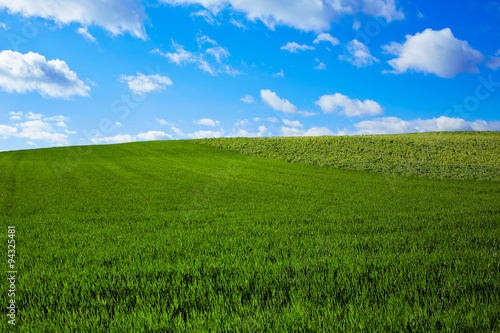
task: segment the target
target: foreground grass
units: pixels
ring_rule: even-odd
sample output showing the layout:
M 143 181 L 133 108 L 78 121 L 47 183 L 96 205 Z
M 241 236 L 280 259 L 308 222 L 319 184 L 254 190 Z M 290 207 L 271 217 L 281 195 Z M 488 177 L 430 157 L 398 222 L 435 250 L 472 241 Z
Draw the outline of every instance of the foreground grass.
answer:
M 237 151 L 244 154 L 257 155 L 290 162 L 295 162 L 332 167 L 374 171 L 386 173 L 437 178 L 475 179 L 484 180 L 500 180 L 500 132 L 433 132 L 422 134 L 353 136 L 329 137 L 258 138 L 202 139 L 197 141 L 204 144 Z
M 189 142 L 149 142 L 84 148 L 60 148 L 0 153 L 0 215 L 3 249 L 7 243 L 7 225 L 16 225 L 18 330 L 28 332 L 110 332 L 225 331 L 369 332 L 434 331 L 489 332 L 500 330 L 500 229 L 499 182 L 445 180 L 398 176 L 297 164 L 250 156 Z M 7 285 L 0 283 L 0 300 L 2 311 L 1 332 L 9 329 L 6 318 Z

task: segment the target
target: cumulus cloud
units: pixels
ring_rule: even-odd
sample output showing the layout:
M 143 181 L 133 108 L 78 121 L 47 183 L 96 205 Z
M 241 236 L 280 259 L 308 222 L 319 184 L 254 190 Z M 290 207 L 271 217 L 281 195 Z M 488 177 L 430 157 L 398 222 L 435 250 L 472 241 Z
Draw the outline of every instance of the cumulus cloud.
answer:
M 140 133 L 136 135 L 126 134 L 119 134 L 114 136 L 108 137 L 101 137 L 97 133 L 93 138 L 92 136 L 91 142 L 95 144 L 108 143 L 108 144 L 119 143 L 134 142 L 138 140 L 150 141 L 159 140 L 164 140 L 173 139 L 170 135 L 164 132 L 160 131 L 148 131 L 150 132 Z
M 46 19 L 51 20 L 60 25 L 68 25 L 72 23 L 78 23 L 85 27 L 92 25 L 97 25 L 107 30 L 113 35 L 117 35 L 128 33 L 133 36 L 144 39 L 146 35 L 142 22 L 146 17 L 143 7 L 139 0 L 110 0 L 106 1 L 98 0 L 88 0 L 84 1 L 78 0 L 52 1 L 51 2 L 34 0 L 0 0 L 0 9 L 7 9 L 10 14 L 18 14 L 28 18 L 35 17 L 40 17 Z
M 50 117 L 43 117 L 43 115 L 30 112 L 25 114 L 22 112 L 11 112 L 10 115 L 11 115 L 10 120 L 19 121 L 10 125 L 0 125 L 0 135 L 4 140 L 12 137 L 43 141 L 55 145 L 64 145 L 68 144 L 68 133 L 73 133 L 70 131 L 61 129 L 68 127 L 66 123 L 70 118 L 61 115 Z
M 313 42 L 314 44 L 318 44 L 323 41 L 328 42 L 329 42 L 333 45 L 331 46 L 335 46 L 339 44 L 339 40 L 328 33 L 320 33 L 317 37 Z
M 286 99 L 281 99 L 276 93 L 271 91 L 272 90 L 264 89 L 260 91 L 262 101 L 269 106 L 275 110 L 287 114 L 294 114 L 298 115 L 307 116 L 316 115 L 312 112 L 304 111 L 299 111 L 297 107 L 291 103 Z
M 288 43 L 280 48 L 281 50 L 285 50 L 294 53 L 298 53 L 297 50 L 302 50 L 300 51 L 309 50 L 314 50 L 316 49 L 312 46 L 310 46 L 303 44 L 301 45 L 295 42 L 288 42 Z
M 198 132 L 190 133 L 187 136 L 194 139 L 203 138 L 216 138 L 223 137 L 221 136 L 225 133 L 222 131 L 196 131 Z
M 379 60 L 373 56 L 371 54 L 367 46 L 357 40 L 352 40 L 347 46 L 345 55 L 339 55 L 339 60 L 347 61 L 357 67 L 366 67 L 371 65 L 375 62 L 379 62 Z
M 405 17 L 403 12 L 395 6 L 395 0 L 317 0 L 313 1 L 305 0 L 288 0 L 284 6 L 282 0 L 254 0 L 250 1 L 234 0 L 161 0 L 165 3 L 173 5 L 192 4 L 202 5 L 213 13 L 217 13 L 225 7 L 244 14 L 248 20 L 252 21 L 261 20 L 269 29 L 274 29 L 276 25 L 283 25 L 306 31 L 325 31 L 330 29 L 331 22 L 335 19 L 344 15 L 354 15 L 361 12 L 367 15 L 385 18 L 388 22 L 395 20 L 399 20 Z
M 461 73 L 480 73 L 477 64 L 484 62 L 484 56 L 478 51 L 474 49 L 465 41 L 455 38 L 452 32 L 448 27 L 439 31 L 428 29 L 414 35 L 406 35 L 406 41 L 402 44 L 394 42 L 382 47 L 386 52 L 398 56 L 387 62 L 395 69 L 387 72 L 396 74 L 403 73 L 412 70 L 417 72 L 432 73 L 443 78 L 452 78 Z
M 71 71 L 65 62 L 57 59 L 47 61 L 45 57 L 37 53 L 30 52 L 25 54 L 8 50 L 0 51 L 0 87 L 5 91 L 9 93 L 23 93 L 35 91 L 47 98 L 68 98 L 72 96 L 89 96 L 90 91 L 90 87 L 86 85 L 80 80 L 75 72 Z
M 200 125 L 208 126 L 213 127 L 220 125 L 220 121 L 215 121 L 211 119 L 207 118 L 203 118 L 198 120 L 193 121 L 195 124 Z
M 282 127 L 281 130 L 281 135 L 286 137 L 293 136 L 332 136 L 336 134 L 326 127 L 313 127 L 308 130 L 303 130 L 296 128 L 286 127 Z
M 287 119 L 283 119 L 283 123 L 288 126 L 291 127 L 303 127 L 303 124 L 300 123 L 300 121 L 292 121 Z
M 383 108 L 376 102 L 372 100 L 364 100 L 363 102 L 358 99 L 351 99 L 348 97 L 339 93 L 335 93 L 334 95 L 324 95 L 320 97 L 318 101 L 315 102 L 321 109 L 325 113 L 333 113 L 344 116 L 349 117 L 375 116 L 383 114 Z
M 148 93 L 161 91 L 165 90 L 166 86 L 170 86 L 173 84 L 172 80 L 168 77 L 157 74 L 151 75 L 145 75 L 138 72 L 136 76 L 126 76 L 122 74 L 119 78 L 120 81 L 126 83 L 132 92 L 137 95 L 144 95 Z
M 240 99 L 240 100 L 245 103 L 249 104 L 254 103 L 254 98 L 250 95 L 247 94 Z
M 356 134 L 391 134 L 414 133 L 419 133 L 437 131 L 500 131 L 500 121 L 491 121 L 487 122 L 482 120 L 468 121 L 458 118 L 453 118 L 442 116 L 438 118 L 428 119 L 423 120 L 419 118 L 415 120 L 406 121 L 396 117 L 386 117 L 370 120 L 360 122 L 354 125 L 357 129 Z

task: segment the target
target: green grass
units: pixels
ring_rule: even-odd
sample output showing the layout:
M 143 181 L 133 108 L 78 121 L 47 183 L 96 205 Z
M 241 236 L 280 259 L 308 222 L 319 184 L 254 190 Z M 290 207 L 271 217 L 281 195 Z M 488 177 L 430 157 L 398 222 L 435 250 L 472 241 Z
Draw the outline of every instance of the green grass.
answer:
M 492 180 L 500 180 L 500 132 L 432 132 L 423 134 L 353 136 L 331 137 L 258 138 L 202 139 L 198 142 L 221 148 L 233 150 L 246 154 L 257 155 L 290 162 L 296 162 L 324 166 L 381 172 L 386 173 L 437 178 L 446 178 Z
M 7 225 L 16 225 L 16 268 L 19 276 L 16 286 L 17 330 L 21 332 L 257 332 L 261 331 L 306 332 L 419 332 L 438 331 L 461 332 L 496 332 L 500 330 L 500 182 L 491 181 L 422 178 L 292 163 L 241 154 L 188 141 L 168 141 L 103 146 L 58 148 L 0 153 L 0 220 L 2 227 L 2 248 L 7 252 Z M 8 331 L 6 311 L 8 285 L 5 279 L 0 285 L 1 320 L 0 331 Z

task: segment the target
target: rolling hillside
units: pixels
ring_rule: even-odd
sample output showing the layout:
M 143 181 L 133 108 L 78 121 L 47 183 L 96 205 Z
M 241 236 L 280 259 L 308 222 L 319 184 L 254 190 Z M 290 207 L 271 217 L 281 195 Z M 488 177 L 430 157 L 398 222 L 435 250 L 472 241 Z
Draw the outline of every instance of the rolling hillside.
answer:
M 500 327 L 500 184 L 496 179 L 498 150 L 483 152 L 482 141 L 456 142 L 452 156 L 429 134 L 423 142 L 437 148 L 436 156 L 447 156 L 489 177 L 470 177 L 489 180 L 456 179 L 448 176 L 431 178 L 310 165 L 310 153 L 297 150 L 291 160 L 304 156 L 309 162 L 293 163 L 207 146 L 207 141 L 162 141 L 100 146 L 55 148 L 0 153 L 0 220 L 4 230 L 2 240 L 6 250 L 8 226 L 15 226 L 15 248 L 17 327 L 20 331 L 145 332 L 187 331 L 253 332 L 257 331 L 344 332 L 498 331 Z M 272 146 L 279 139 L 236 139 L 225 141 L 238 151 L 243 141 L 247 150 L 257 141 Z M 7 305 L 8 283 L 1 283 L 0 302 Z M 381 156 L 396 156 L 389 146 L 378 145 Z M 7 309 L 3 305 L 0 331 L 5 331 Z M 345 149 L 347 160 L 362 144 Z M 475 145 L 478 158 L 470 157 L 469 147 Z M 420 157 L 419 149 L 401 148 Z M 376 149 L 368 148 L 368 160 Z M 285 159 L 278 149 L 277 159 Z M 499 147 L 495 138 L 491 147 Z

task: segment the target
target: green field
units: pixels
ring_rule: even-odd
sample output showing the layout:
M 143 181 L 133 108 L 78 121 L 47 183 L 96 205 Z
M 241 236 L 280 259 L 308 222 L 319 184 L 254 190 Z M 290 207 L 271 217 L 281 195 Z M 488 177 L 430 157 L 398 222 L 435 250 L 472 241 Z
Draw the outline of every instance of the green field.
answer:
M 450 134 L 340 138 L 347 166 L 336 168 L 336 162 L 320 164 L 330 150 L 335 161 L 335 148 L 325 148 L 325 140 L 339 148 L 334 138 L 294 139 L 242 139 L 145 142 L 102 146 L 54 148 L 0 153 L 0 216 L 4 254 L 3 270 L 7 272 L 7 226 L 15 226 L 16 310 L 16 332 L 352 332 L 498 332 L 500 328 L 500 226 L 499 133 L 461 133 L 452 148 L 438 140 Z M 244 141 L 263 152 L 279 141 L 291 148 L 274 154 L 257 154 L 294 161 L 303 156 L 306 163 L 292 163 L 213 147 L 206 144 L 229 145 Z M 7 322 L 8 281 L 0 284 L 2 311 L 1 332 L 15 331 Z M 407 147 L 409 137 L 433 151 L 432 161 L 425 151 Z M 351 170 L 357 165 L 392 165 L 397 169 Z M 402 158 L 396 151 L 411 153 L 409 165 L 396 166 Z M 376 144 L 367 145 L 367 140 L 377 141 L 380 160 L 372 159 Z M 409 177 L 416 162 L 426 171 Z M 297 142 L 305 149 L 299 154 Z

